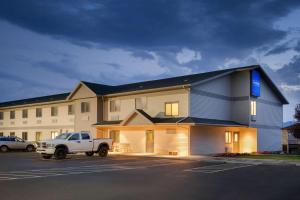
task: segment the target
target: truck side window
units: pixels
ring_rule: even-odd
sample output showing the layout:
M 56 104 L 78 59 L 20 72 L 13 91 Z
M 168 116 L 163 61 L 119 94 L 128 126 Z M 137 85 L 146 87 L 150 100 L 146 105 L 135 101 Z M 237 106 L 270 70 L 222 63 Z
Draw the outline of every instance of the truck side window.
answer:
M 68 139 L 71 140 L 79 140 L 79 134 L 77 133 L 78 134 L 74 134 Z
M 89 140 L 90 139 L 90 135 L 86 133 L 82 133 L 81 136 L 82 136 L 82 140 Z

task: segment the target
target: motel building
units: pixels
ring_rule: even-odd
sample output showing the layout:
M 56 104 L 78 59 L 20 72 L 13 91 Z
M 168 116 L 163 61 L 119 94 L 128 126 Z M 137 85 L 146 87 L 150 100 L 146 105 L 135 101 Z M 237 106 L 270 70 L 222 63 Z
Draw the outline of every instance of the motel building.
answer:
M 289 103 L 265 72 L 259 65 L 255 65 L 176 77 L 122 85 L 113 86 L 82 81 L 69 93 L 60 94 L 0 103 L 0 135 L 14 135 L 32 141 L 51 139 L 64 132 L 81 131 L 89 131 L 97 138 L 113 138 L 113 144 L 112 151 L 122 153 L 131 153 L 186 156 L 191 155 L 204 155 L 228 152 L 247 153 L 262 151 L 277 151 L 282 149 L 281 131 L 283 116 L 283 105 Z

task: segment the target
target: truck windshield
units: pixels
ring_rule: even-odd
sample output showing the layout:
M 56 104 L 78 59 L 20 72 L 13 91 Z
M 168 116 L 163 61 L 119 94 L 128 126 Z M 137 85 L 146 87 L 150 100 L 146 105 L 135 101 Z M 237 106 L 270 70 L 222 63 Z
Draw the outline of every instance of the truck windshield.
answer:
M 64 140 L 68 138 L 71 134 L 72 133 L 64 133 L 62 134 L 57 136 L 55 139 L 60 139 Z

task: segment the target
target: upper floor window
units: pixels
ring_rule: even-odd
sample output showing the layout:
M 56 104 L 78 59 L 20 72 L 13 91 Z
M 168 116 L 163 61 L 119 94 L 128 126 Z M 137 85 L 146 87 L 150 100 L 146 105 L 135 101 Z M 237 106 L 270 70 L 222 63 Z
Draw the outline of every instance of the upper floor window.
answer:
M 168 116 L 178 116 L 179 114 L 179 103 L 177 102 L 173 102 L 169 103 L 165 103 L 165 115 Z
M 36 117 L 39 117 L 37 118 L 42 117 L 42 108 L 36 108 Z
M 3 120 L 4 118 L 4 113 L 2 112 L 0 112 L 0 120 Z
M 89 102 L 81 102 L 81 113 L 91 112 L 90 111 L 90 106 Z
M 120 101 L 116 100 L 111 100 L 110 103 L 110 112 L 116 112 L 120 111 Z
M 227 144 L 231 144 L 232 142 L 232 135 L 231 131 L 226 131 L 225 134 L 225 143 Z
M 10 119 L 15 119 L 15 111 L 10 111 Z
M 58 107 L 51 107 L 51 116 L 58 116 Z
M 68 115 L 73 115 L 74 113 L 74 105 L 68 105 Z
M 256 113 L 257 109 L 256 102 L 255 100 L 251 100 L 251 114 L 252 116 L 256 116 L 256 115 L 257 111 Z
M 147 104 L 146 98 L 145 97 L 143 98 L 135 98 L 135 109 L 142 109 L 146 108 Z
M 28 118 L 28 111 L 29 110 L 26 109 L 22 110 L 22 118 Z

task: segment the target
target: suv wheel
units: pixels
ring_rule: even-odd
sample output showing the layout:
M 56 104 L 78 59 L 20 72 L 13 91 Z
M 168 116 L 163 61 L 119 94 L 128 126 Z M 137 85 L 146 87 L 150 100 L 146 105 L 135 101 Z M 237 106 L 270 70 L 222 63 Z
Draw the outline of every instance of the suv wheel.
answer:
M 59 160 L 61 159 L 65 159 L 67 154 L 66 150 L 64 149 L 66 148 L 57 148 L 54 154 L 55 158 Z
M 26 148 L 26 151 L 30 152 L 34 151 L 34 146 L 30 145 L 29 144 Z
M 105 146 L 101 146 L 98 153 L 100 157 L 107 157 L 108 153 L 108 148 Z
M 85 152 L 86 156 L 89 156 L 90 157 L 94 155 L 94 152 Z
M 1 146 L 0 149 L 1 152 L 7 152 L 9 150 L 7 146 Z
M 49 159 L 53 156 L 51 155 L 43 155 L 42 157 L 45 159 Z

